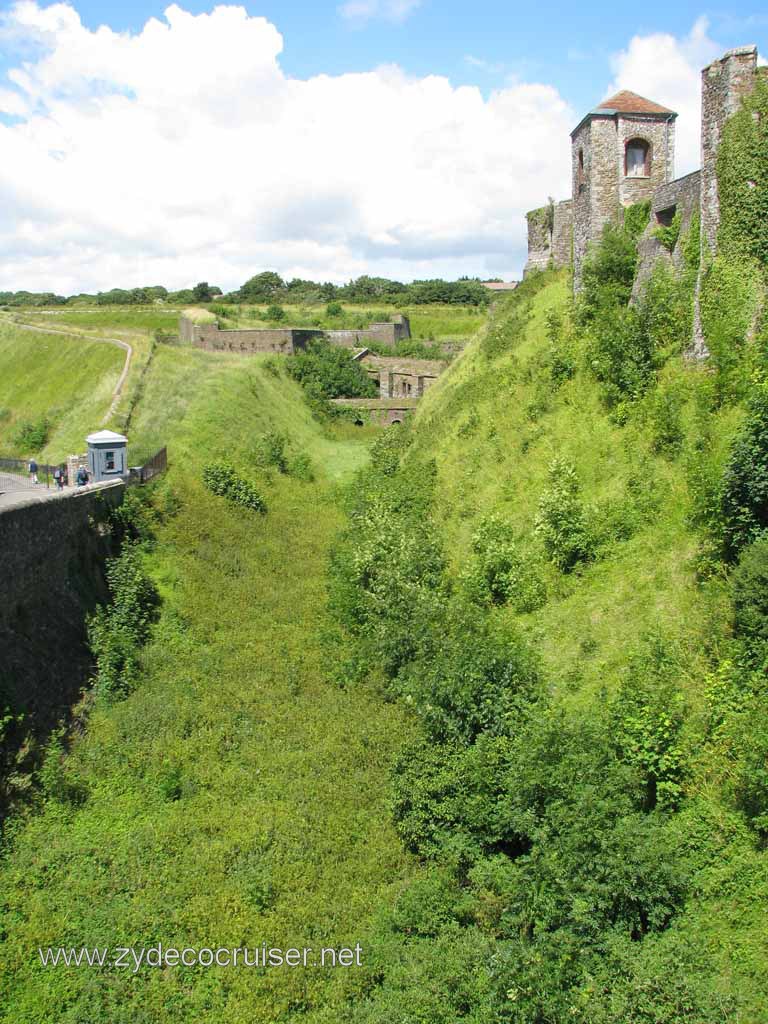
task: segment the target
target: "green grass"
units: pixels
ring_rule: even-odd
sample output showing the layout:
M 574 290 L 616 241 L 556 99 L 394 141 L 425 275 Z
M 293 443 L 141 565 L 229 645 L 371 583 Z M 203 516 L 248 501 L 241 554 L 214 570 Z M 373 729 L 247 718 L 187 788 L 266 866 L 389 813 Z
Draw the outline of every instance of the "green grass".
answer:
M 144 308 L 122 307 L 103 307 L 90 310 L 62 309 L 40 313 L 33 310 L 14 311 L 14 315 L 27 322 L 41 324 L 59 328 L 74 327 L 81 329 L 96 331 L 106 329 L 122 331 L 132 331 L 145 332 L 157 329 L 175 333 L 177 329 L 180 307 L 166 310 L 161 307 Z
M 470 539 L 482 516 L 492 510 L 509 521 L 533 558 L 542 556 L 533 532 L 539 500 L 548 483 L 548 468 L 555 455 L 574 463 L 589 505 L 615 508 L 626 496 L 631 475 L 656 492 L 658 509 L 628 540 L 614 544 L 602 558 L 571 578 L 546 569 L 551 598 L 541 610 L 519 617 L 518 624 L 536 641 L 551 680 L 569 691 L 577 677 L 576 699 L 587 699 L 603 687 L 614 688 L 626 663 L 628 650 L 646 634 L 658 631 L 678 642 L 691 654 L 691 681 L 703 667 L 703 645 L 710 622 L 700 614 L 703 596 L 696 582 L 693 560 L 700 541 L 686 520 L 689 503 L 682 456 L 674 463 L 650 451 L 643 425 L 622 427 L 611 421 L 592 378 L 582 371 L 552 394 L 543 387 L 541 364 L 548 347 L 544 328 L 546 313 L 567 306 L 570 283 L 562 273 L 534 297 L 529 322 L 520 341 L 493 361 L 482 355 L 482 336 L 471 344 L 420 404 L 416 424 L 416 452 L 438 459 L 438 519 L 456 572 L 469 556 Z M 721 413 L 717 434 L 727 441 L 738 413 Z M 698 371 L 678 365 L 671 371 L 686 379 Z
M 48 443 L 37 455 L 47 461 L 58 461 L 71 453 L 83 451 L 85 437 L 99 426 L 110 405 L 113 391 L 124 363 L 125 352 L 113 346 L 26 331 L 0 323 L 0 411 L 0 450 L 5 454 L 24 457 L 32 453 L 19 450 L 13 440 L 22 422 L 49 418 L 51 425 Z
M 76 806 L 50 799 L 38 813 L 17 822 L 11 850 L 0 875 L 0 899 L 4 908 L 0 1020 L 15 1024 L 179 1021 L 221 1022 L 342 1020 L 346 1000 L 358 983 L 354 971 L 225 969 L 128 972 L 42 969 L 36 961 L 39 945 L 105 945 L 284 946 L 364 945 L 380 907 L 389 904 L 416 867 L 402 851 L 388 820 L 386 773 L 394 751 L 410 732 L 402 712 L 365 688 L 341 689 L 328 634 L 324 578 L 328 544 L 341 523 L 334 486 L 367 458 L 365 432 L 344 429 L 333 437 L 311 419 L 295 383 L 269 372 L 264 362 L 159 346 L 134 415 L 136 440 L 168 443 L 171 467 L 165 484 L 176 492 L 181 510 L 159 530 L 157 549 L 146 558 L 165 600 L 155 639 L 145 651 L 140 689 L 118 706 L 96 706 L 66 761 L 66 773 L 88 796 Z M 266 517 L 242 514 L 204 490 L 199 476 L 202 464 L 222 452 L 258 481 L 270 507 Z M 267 428 L 287 433 L 291 450 L 309 453 L 318 474 L 314 485 L 255 469 L 252 447 Z M 179 799 L 168 799 L 168 778 L 179 788 Z

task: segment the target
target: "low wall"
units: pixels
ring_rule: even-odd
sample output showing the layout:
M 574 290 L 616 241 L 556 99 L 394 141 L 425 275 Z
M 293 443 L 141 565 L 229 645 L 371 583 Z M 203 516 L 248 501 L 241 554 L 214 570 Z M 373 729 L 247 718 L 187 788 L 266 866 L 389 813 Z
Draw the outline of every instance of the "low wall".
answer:
M 102 526 L 110 510 L 123 501 L 124 483 L 117 481 L 98 487 L 56 495 L 46 500 L 0 507 L 0 714 L 5 703 L 13 713 L 27 716 L 27 725 L 36 730 L 50 728 L 77 698 L 93 667 L 86 641 L 86 615 L 109 597 L 104 575 L 105 559 L 113 553 L 111 535 Z
M 637 301 L 655 266 L 661 262 L 666 263 L 678 273 L 682 271 L 684 264 L 682 244 L 691 226 L 691 220 L 700 208 L 701 171 L 696 171 L 663 185 L 654 191 L 651 202 L 651 215 L 649 225 L 638 241 L 638 266 L 632 292 L 632 301 Z M 660 218 L 673 209 L 681 216 L 680 231 L 676 245 L 671 252 L 654 236 L 655 229 L 663 222 Z
M 221 330 L 217 323 L 207 324 L 196 324 L 185 316 L 180 317 L 179 337 L 182 342 L 210 351 L 225 351 L 248 355 L 263 353 L 291 354 L 306 347 L 308 343 L 314 339 L 325 337 L 334 345 L 351 348 L 364 347 L 372 343 L 391 345 L 410 337 L 410 325 L 407 317 L 401 314 L 392 322 L 371 324 L 367 329 L 353 330 L 329 330 L 294 328 L 265 328 Z
M 552 213 L 552 225 L 550 230 L 548 205 L 526 213 L 528 229 L 528 257 L 524 270 L 524 277 L 533 270 L 545 270 L 551 265 L 557 268 L 568 266 L 572 263 L 572 239 L 573 225 L 572 200 L 565 200 L 555 204 Z

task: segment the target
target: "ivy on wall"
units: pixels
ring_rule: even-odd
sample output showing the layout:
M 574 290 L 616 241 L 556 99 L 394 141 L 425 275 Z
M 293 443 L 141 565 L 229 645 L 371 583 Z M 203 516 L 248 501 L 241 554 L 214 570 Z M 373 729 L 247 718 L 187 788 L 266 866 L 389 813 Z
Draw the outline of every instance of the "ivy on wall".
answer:
M 725 256 L 758 261 L 764 269 L 768 267 L 768 82 L 763 75 L 757 81 L 754 91 L 743 100 L 741 109 L 728 120 L 724 127 L 717 160 L 717 173 L 721 220 L 718 238 L 719 249 Z

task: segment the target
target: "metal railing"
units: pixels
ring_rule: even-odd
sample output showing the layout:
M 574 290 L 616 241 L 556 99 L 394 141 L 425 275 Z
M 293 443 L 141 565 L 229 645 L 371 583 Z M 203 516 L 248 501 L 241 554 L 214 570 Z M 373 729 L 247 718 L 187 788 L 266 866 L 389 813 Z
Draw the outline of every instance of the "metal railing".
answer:
M 145 483 L 166 470 L 167 468 L 167 448 L 163 447 L 149 456 L 138 459 L 130 458 L 131 462 L 140 462 L 140 464 L 131 466 L 129 470 L 129 482 Z M 133 456 L 130 452 L 128 456 Z
M 62 464 L 53 465 L 44 463 L 36 463 L 37 468 L 34 473 L 29 470 L 30 459 L 0 457 L 0 493 L 5 493 L 42 487 L 49 488 L 55 485 L 54 472 L 57 468 L 66 475 L 66 465 Z

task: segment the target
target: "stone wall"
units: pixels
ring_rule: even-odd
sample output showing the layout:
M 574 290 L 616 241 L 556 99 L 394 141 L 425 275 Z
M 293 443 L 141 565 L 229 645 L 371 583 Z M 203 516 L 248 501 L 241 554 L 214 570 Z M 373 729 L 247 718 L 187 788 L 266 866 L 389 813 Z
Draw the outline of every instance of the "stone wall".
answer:
M 384 399 L 403 397 L 421 397 L 424 393 L 437 379 L 447 366 L 445 362 L 433 360 L 405 359 L 397 357 L 383 357 L 364 351 L 355 357 L 379 387 L 379 398 Z
M 99 487 L 59 494 L 41 502 L 36 498 L 25 504 L 0 509 L 0 708 L 5 702 L 14 713 L 26 715 L 31 728 L 43 730 L 51 727 L 77 698 L 93 667 L 86 643 L 86 615 L 99 603 L 109 599 L 104 574 L 105 558 L 113 553 L 110 534 L 101 526 L 110 509 L 123 502 L 124 484 L 117 481 Z
M 617 118 L 616 131 L 616 178 L 619 189 L 619 206 L 624 207 L 651 198 L 655 190 L 672 180 L 674 172 L 675 128 L 674 116 L 670 115 L 667 119 L 636 114 L 622 114 Z M 626 146 L 634 138 L 645 140 L 650 146 L 650 174 L 646 177 L 626 177 L 625 172 Z
M 717 249 L 717 233 L 719 225 L 719 203 L 716 174 L 716 159 L 723 127 L 727 118 L 737 111 L 742 98 L 750 92 L 754 86 L 757 63 L 757 50 L 755 46 L 746 46 L 731 50 L 704 68 L 701 74 L 702 88 L 702 135 L 701 150 L 702 156 L 701 179 L 702 247 L 707 246 L 714 255 Z
M 700 192 L 701 172 L 697 171 L 659 187 L 652 196 L 650 223 L 638 242 L 638 268 L 632 292 L 632 301 L 637 301 L 656 263 L 665 262 L 679 272 L 683 267 L 682 245 L 691 226 L 692 217 L 700 208 Z M 668 219 L 672 209 L 681 215 L 680 235 L 671 254 L 654 235 L 655 228 Z
M 570 266 L 572 251 L 572 200 L 565 200 L 553 205 L 552 218 L 553 223 L 551 232 L 549 225 L 549 207 L 545 206 L 526 214 L 528 229 L 528 257 L 524 270 L 524 278 L 533 270 L 543 270 L 550 266 L 559 267 Z
M 247 355 L 263 353 L 291 354 L 306 347 L 311 340 L 326 337 L 332 344 L 350 348 L 364 347 L 372 343 L 391 345 L 410 337 L 410 325 L 407 316 L 398 313 L 393 322 L 371 324 L 367 329 L 355 330 L 333 330 L 285 328 L 269 329 L 265 328 L 221 330 L 217 323 L 207 324 L 196 324 L 184 315 L 180 319 L 179 336 L 182 342 L 210 351 L 232 352 Z

